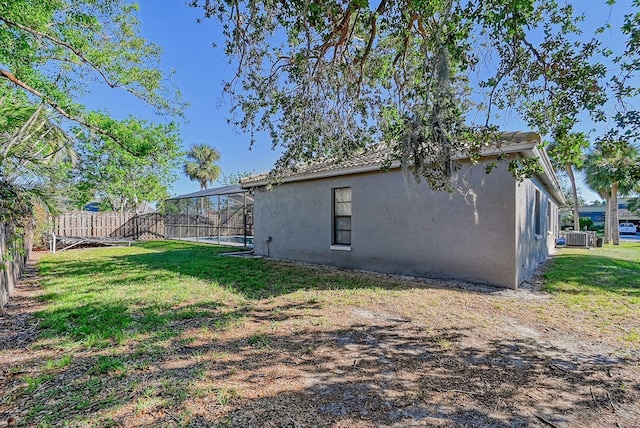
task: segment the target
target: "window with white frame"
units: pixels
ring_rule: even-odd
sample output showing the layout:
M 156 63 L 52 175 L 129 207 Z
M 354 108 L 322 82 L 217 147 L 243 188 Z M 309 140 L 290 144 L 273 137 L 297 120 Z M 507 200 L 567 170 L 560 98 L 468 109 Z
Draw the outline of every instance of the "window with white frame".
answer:
M 351 245 L 351 187 L 345 187 L 341 188 L 333 188 L 333 230 L 332 245 L 342 245 L 347 246 Z

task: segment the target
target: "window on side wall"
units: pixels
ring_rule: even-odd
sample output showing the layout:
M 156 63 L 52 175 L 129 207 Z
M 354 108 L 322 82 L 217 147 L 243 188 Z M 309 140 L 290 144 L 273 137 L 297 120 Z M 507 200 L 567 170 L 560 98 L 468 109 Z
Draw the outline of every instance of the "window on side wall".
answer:
M 535 196 L 534 219 L 534 230 L 536 235 L 542 235 L 541 224 L 541 195 L 539 190 L 535 190 Z
M 342 188 L 333 188 L 333 230 L 332 245 L 339 246 L 351 246 L 351 187 L 344 187 Z

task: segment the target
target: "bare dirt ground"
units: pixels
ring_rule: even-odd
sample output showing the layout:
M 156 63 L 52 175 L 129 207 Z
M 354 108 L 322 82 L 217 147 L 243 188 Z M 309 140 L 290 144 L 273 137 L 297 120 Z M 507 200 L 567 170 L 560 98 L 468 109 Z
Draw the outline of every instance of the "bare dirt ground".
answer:
M 0 317 L 0 425 L 130 426 L 331 427 L 640 427 L 640 353 L 637 348 L 621 346 L 615 334 L 602 334 L 597 314 L 572 312 L 544 293 L 532 289 L 505 291 L 437 281 L 406 282 L 396 293 L 310 291 L 265 299 L 243 310 L 244 322 L 236 328 L 213 333 L 203 327 L 202 320 L 179 320 L 183 335 L 170 341 L 169 348 L 128 371 L 124 377 L 90 373 L 96 356 L 109 350 L 74 350 L 74 365 L 28 394 L 20 393 L 25 388 L 24 373 L 38 374 L 43 361 L 62 357 L 66 351 L 37 344 L 38 326 L 33 314 L 42 307 L 36 273 L 32 266 L 13 295 L 5 314 Z M 118 395 L 107 405 L 101 395 L 83 407 L 69 407 L 64 417 L 49 421 L 25 418 L 35 404 L 32 396 L 63 382 L 80 390 L 93 379 L 100 379 L 101 388 Z M 57 398 L 48 400 L 53 411 Z M 132 347 L 128 355 L 133 360 L 136 354 Z

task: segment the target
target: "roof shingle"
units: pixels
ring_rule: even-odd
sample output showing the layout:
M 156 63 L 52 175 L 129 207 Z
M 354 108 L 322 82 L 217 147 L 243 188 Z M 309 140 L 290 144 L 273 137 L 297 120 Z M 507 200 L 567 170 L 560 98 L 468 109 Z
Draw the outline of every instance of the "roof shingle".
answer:
M 381 166 L 388 158 L 390 151 L 384 144 L 379 144 L 363 153 L 355 154 L 349 158 L 341 160 L 329 159 L 302 164 L 291 170 L 284 173 L 280 178 L 288 180 L 295 179 L 302 180 L 335 172 L 338 176 L 340 171 L 348 171 L 370 167 Z M 541 140 L 539 133 L 515 131 L 516 132 L 504 132 L 497 134 L 498 143 L 494 145 L 489 145 L 481 153 L 486 156 L 502 151 L 512 151 L 521 145 L 539 144 Z M 242 187 L 250 187 L 254 185 L 261 185 L 274 178 L 268 173 L 243 178 L 240 183 Z

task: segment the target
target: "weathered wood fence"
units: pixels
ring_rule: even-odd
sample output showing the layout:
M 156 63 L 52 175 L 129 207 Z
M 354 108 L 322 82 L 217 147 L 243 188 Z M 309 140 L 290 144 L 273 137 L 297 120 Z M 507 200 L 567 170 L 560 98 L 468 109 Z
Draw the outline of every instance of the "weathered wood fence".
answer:
M 52 220 L 52 231 L 56 236 L 77 237 L 99 237 L 122 238 L 138 240 L 151 239 L 177 239 L 193 237 L 220 236 L 240 236 L 253 234 L 252 210 L 239 208 L 234 211 L 221 211 L 210 216 L 202 215 L 171 214 L 165 215 L 156 213 L 137 215 L 133 213 L 89 212 L 76 211 L 64 213 Z
M 138 239 L 153 239 L 165 237 L 164 215 L 157 213 L 139 215 L 132 213 L 94 212 L 78 212 L 66 212 L 52 219 L 52 232 L 58 236 L 79 237 L 105 237 Z
M 29 257 L 31 246 L 30 237 L 25 237 L 21 240 L 15 241 L 21 243 L 20 248 L 16 247 L 11 241 L 16 238 L 14 229 L 10 225 L 0 224 L 0 311 L 3 311 L 10 296 L 13 292 L 17 281 Z

